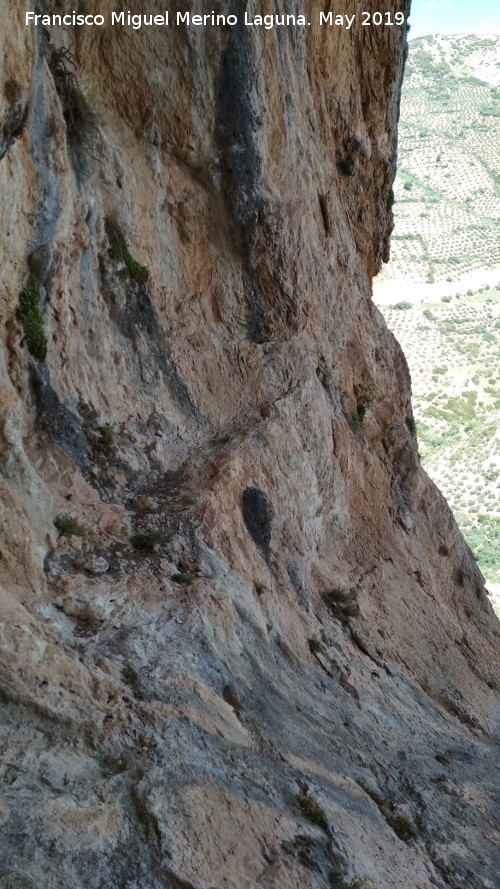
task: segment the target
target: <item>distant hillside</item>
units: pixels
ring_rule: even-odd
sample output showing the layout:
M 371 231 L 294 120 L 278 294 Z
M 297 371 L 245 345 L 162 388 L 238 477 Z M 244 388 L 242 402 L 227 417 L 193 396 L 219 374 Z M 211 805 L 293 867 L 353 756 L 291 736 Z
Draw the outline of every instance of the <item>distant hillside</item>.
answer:
M 385 319 L 404 349 L 411 370 L 414 414 L 416 419 L 420 454 L 424 467 L 445 495 L 484 575 L 492 582 L 500 584 L 500 282 L 498 287 L 467 294 L 459 299 L 431 301 L 415 304 L 404 301 L 383 308 Z M 496 604 L 500 615 L 500 597 Z
M 391 261 L 375 282 L 374 297 L 403 348 L 411 370 L 414 408 L 422 463 L 446 497 L 463 532 L 495 594 L 494 604 L 500 615 L 500 443 L 500 40 L 469 35 L 419 38 L 411 41 L 402 101 L 397 176 L 394 189 L 395 228 L 391 241 Z
M 410 42 L 401 110 L 397 177 L 394 188 L 396 229 L 392 238 L 391 261 L 376 281 L 381 282 L 402 278 L 417 283 L 447 282 L 452 293 L 454 284 L 466 273 L 491 269 L 500 264 L 500 40 L 469 35 L 418 38 Z M 487 277 L 473 281 L 479 286 L 490 281 Z

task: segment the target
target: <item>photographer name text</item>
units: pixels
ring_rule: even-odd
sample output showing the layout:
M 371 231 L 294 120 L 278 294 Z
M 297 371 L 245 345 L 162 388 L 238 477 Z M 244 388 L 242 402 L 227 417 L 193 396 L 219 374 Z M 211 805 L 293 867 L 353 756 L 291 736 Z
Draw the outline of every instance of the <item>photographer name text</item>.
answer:
M 112 12 L 107 16 L 99 14 L 93 15 L 73 12 L 65 14 L 39 14 L 32 12 L 26 12 L 25 26 L 62 27 L 101 27 L 106 26 L 127 27 L 137 31 L 141 28 L 179 26 L 200 28 L 207 27 L 236 27 L 241 24 L 247 27 L 259 27 L 269 30 L 279 27 L 310 27 L 313 23 L 313 16 L 280 14 L 253 15 L 246 11 L 242 20 L 235 15 L 225 15 L 213 13 L 200 15 L 187 12 L 178 12 L 174 15 L 167 11 L 162 14 L 137 14 L 129 12 Z M 315 14 L 315 22 L 321 26 L 342 28 L 349 30 L 356 24 L 366 27 L 400 27 L 405 23 L 404 13 L 387 11 L 364 12 L 349 15 L 323 11 Z

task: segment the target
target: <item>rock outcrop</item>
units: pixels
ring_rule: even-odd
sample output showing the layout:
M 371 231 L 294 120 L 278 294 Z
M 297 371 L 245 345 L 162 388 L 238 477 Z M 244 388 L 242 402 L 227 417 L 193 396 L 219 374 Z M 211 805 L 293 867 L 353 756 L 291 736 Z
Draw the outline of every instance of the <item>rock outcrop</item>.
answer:
M 388 255 L 399 96 L 405 56 L 406 28 L 318 26 L 267 29 L 242 26 L 242 0 L 219 0 L 216 11 L 239 16 L 240 25 L 224 28 L 24 27 L 25 10 L 0 0 L 3 45 L 0 105 L 1 270 L 0 451 L 1 715 L 0 888 L 119 887 L 130 889 L 317 889 L 366 885 L 376 889 L 494 889 L 500 868 L 495 787 L 499 721 L 499 628 L 484 591 L 483 580 L 445 502 L 419 465 L 406 360 L 371 299 L 371 281 Z M 284 0 L 273 11 L 304 13 L 304 0 Z M 97 0 L 74 5 L 97 14 Z M 165 12 L 158 0 L 151 0 L 148 12 Z M 55 0 L 43 12 L 61 12 Z

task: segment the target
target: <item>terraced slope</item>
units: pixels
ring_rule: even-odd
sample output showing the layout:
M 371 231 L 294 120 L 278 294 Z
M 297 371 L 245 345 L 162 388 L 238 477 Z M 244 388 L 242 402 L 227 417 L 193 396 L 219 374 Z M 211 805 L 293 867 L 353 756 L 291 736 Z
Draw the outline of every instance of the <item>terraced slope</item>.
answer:
M 374 297 L 405 352 L 411 372 L 421 460 L 427 471 L 443 492 L 492 589 L 494 604 L 500 614 L 500 123 L 500 40 L 469 35 L 424 37 L 411 41 L 401 108 L 398 172 L 394 187 L 395 228 L 391 241 L 391 261 L 375 281 Z
M 398 175 L 394 187 L 395 230 L 392 238 L 391 261 L 380 276 L 378 282 L 394 282 L 401 278 L 420 284 L 438 282 L 450 285 L 450 293 L 465 274 L 480 274 L 500 264 L 500 40 L 469 35 L 460 37 L 442 36 L 419 38 L 411 41 L 403 94 L 399 135 Z M 478 286 L 490 281 L 484 275 L 475 279 Z
M 388 324 L 402 345 L 410 367 L 420 456 L 424 466 L 446 497 L 483 573 L 493 584 L 500 583 L 500 282 L 497 288 L 469 294 L 464 297 L 418 303 L 403 301 L 395 305 L 381 307 Z

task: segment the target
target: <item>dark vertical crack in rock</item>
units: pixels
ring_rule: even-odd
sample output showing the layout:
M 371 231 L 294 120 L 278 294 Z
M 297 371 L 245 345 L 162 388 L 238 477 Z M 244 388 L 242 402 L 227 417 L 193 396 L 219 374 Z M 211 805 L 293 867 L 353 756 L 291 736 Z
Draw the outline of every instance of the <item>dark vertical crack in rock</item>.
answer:
M 269 324 L 260 297 L 252 256 L 256 238 L 256 228 L 263 211 L 263 202 L 259 194 L 262 164 L 256 133 L 256 122 L 258 102 L 253 69 L 249 47 L 249 38 L 244 23 L 244 8 L 242 0 L 230 0 L 230 13 L 238 17 L 238 24 L 229 30 L 221 60 L 217 98 L 216 119 L 217 133 L 221 149 L 225 198 L 228 210 L 237 229 L 243 254 L 244 272 L 251 312 L 247 325 L 248 337 L 259 344 L 269 339 Z

